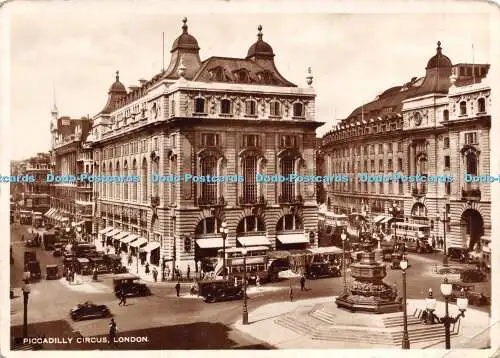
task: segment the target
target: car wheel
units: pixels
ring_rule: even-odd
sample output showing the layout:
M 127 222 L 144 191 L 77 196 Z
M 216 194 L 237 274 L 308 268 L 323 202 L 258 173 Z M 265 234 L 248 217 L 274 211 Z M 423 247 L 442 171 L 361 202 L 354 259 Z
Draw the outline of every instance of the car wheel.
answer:
M 72 317 L 74 321 L 80 321 L 82 318 L 82 316 L 80 315 L 73 315 Z
M 205 301 L 208 303 L 214 303 L 216 301 L 215 297 L 211 296 L 207 297 Z

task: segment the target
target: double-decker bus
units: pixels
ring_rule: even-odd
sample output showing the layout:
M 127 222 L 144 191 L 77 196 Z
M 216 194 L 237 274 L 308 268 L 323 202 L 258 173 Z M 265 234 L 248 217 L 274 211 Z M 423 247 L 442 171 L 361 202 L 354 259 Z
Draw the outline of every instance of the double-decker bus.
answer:
M 32 219 L 33 219 L 31 211 L 24 210 L 20 210 L 19 212 L 20 224 L 25 225 L 31 225 L 32 223 Z
M 410 223 L 402 222 L 393 222 L 391 226 L 393 232 L 395 236 L 395 244 L 404 243 L 407 250 L 419 253 L 429 253 L 433 252 L 432 244 L 429 243 L 430 231 L 430 227 L 427 225 Z
M 243 254 L 243 250 L 246 250 L 246 270 L 247 280 L 250 282 L 255 282 L 258 276 L 262 282 L 267 279 L 267 265 L 268 263 L 267 254 L 270 248 L 266 246 L 255 246 L 251 247 L 234 247 L 225 249 L 226 259 L 226 265 L 227 275 L 229 279 L 233 279 L 242 280 L 245 270 Z M 222 276 L 222 264 L 223 250 L 219 250 L 218 253 L 219 258 L 217 263 L 213 272 L 215 276 Z

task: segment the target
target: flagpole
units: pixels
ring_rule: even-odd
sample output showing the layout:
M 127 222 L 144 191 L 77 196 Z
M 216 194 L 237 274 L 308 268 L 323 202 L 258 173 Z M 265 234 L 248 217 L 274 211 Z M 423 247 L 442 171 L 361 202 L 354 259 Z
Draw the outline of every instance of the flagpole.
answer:
M 472 70 L 473 80 L 473 84 L 475 84 L 475 67 L 474 50 L 474 44 L 472 44 Z

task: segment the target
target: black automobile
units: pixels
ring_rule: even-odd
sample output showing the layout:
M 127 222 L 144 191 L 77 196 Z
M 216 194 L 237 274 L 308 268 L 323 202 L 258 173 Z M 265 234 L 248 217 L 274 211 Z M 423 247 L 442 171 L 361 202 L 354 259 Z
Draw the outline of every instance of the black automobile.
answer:
M 490 304 L 490 298 L 485 295 L 481 292 L 475 291 L 474 285 L 468 285 L 457 283 L 452 283 L 452 292 L 449 298 L 454 301 L 458 298 L 463 297 L 467 298 L 470 305 L 474 305 L 481 306 Z
M 125 296 L 130 296 L 134 297 L 139 296 L 146 296 L 151 295 L 150 289 L 144 284 L 136 282 L 141 277 L 126 273 L 128 274 L 121 274 L 113 276 L 114 291 L 115 295 L 119 298 L 122 290 Z
M 198 286 L 197 291 L 199 296 L 202 296 L 207 303 L 213 303 L 219 301 L 224 301 L 242 299 L 244 294 L 241 283 L 235 285 L 234 281 L 224 280 L 203 280 L 198 282 Z
M 61 257 L 63 255 L 62 248 L 59 247 L 55 247 L 53 251 L 53 256 L 56 257 Z
M 76 321 L 86 319 L 103 318 L 111 316 L 111 313 L 109 309 L 106 305 L 96 305 L 89 301 L 82 304 L 78 304 L 77 306 L 70 310 L 70 315 L 72 319 Z
M 485 273 L 477 269 L 467 269 L 469 270 L 465 270 L 460 273 L 460 277 L 461 281 L 465 283 L 476 282 L 483 282 L 487 280 L 487 277 Z
M 310 279 L 314 279 L 328 277 L 336 277 L 340 276 L 340 270 L 335 266 L 330 265 L 329 262 L 325 263 L 314 262 L 306 267 L 306 270 L 305 274 L 306 278 Z
M 60 278 L 59 274 L 59 270 L 58 265 L 46 265 L 46 280 L 56 280 Z
M 458 261 L 462 263 L 466 263 L 468 256 L 468 252 L 470 251 L 466 248 L 458 247 L 451 247 L 447 249 L 448 253 L 448 256 L 449 260 Z
M 284 259 L 277 259 L 272 262 L 269 267 L 268 270 L 267 280 L 265 281 L 272 282 L 276 282 L 280 280 L 279 276 L 279 272 L 288 270 L 290 269 L 290 265 L 288 259 L 288 258 Z

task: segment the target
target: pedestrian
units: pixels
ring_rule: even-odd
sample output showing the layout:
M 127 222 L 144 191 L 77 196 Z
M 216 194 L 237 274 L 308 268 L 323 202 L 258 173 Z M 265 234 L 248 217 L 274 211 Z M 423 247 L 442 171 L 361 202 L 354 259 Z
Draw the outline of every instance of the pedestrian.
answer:
M 149 275 L 150 271 L 149 267 L 149 263 L 146 263 L 145 268 L 145 274 L 148 275 Z
M 190 265 L 188 265 L 187 270 L 187 277 L 188 281 L 190 278 L 190 274 L 191 270 Z
M 24 235 L 21 235 L 21 241 L 24 241 Z
M 293 300 L 293 290 L 292 286 L 290 286 L 289 295 L 290 302 L 294 301 Z
M 117 327 L 116 323 L 114 320 L 114 318 L 112 318 L 109 324 L 109 339 L 108 344 L 110 344 L 114 343 L 116 335 Z
M 132 256 L 130 253 L 128 256 L 128 266 L 131 266 L 133 262 L 132 257 Z
M 260 287 L 260 276 L 257 276 L 256 281 L 256 285 L 259 289 Z
M 180 291 L 181 285 L 180 287 L 180 283 L 179 280 L 175 286 L 177 297 L 181 296 L 180 295 Z
M 97 267 L 94 267 L 93 272 L 93 280 L 96 281 L 98 280 L 98 272 Z
M 175 270 L 175 274 L 178 281 L 180 281 L 180 270 L 178 266 L 176 266 Z
M 156 267 L 154 267 L 152 272 L 154 280 L 154 282 L 157 282 L 158 275 L 158 271 L 157 271 Z
M 234 277 L 234 285 L 235 287 L 238 286 L 238 281 L 237 277 Z
M 120 300 L 118 305 L 121 306 L 122 302 L 124 307 L 126 304 L 126 296 L 124 291 L 123 288 L 121 288 L 119 294 L 119 296 Z
M 306 280 L 304 275 L 302 275 L 300 281 L 301 291 L 305 291 L 305 284 Z
M 165 275 L 167 279 L 169 278 L 170 274 L 170 269 L 167 265 L 166 270 L 166 275 Z
M 431 245 L 434 250 L 436 246 L 436 240 L 434 234 L 432 237 Z

